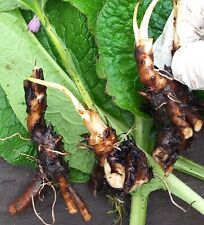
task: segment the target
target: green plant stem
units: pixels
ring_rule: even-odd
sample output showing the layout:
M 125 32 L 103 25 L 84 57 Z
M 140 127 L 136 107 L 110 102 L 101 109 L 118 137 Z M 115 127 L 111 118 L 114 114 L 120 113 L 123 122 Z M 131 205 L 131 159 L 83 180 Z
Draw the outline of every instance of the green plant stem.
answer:
M 204 180 L 204 166 L 202 166 L 196 163 L 192 162 L 192 161 L 180 156 L 178 160 L 177 161 L 174 166 L 176 170 L 180 171 L 193 176 L 199 179 Z
M 84 85 L 82 79 L 81 81 L 80 71 L 78 71 L 73 61 L 73 58 L 71 52 L 66 47 L 60 38 L 57 34 L 54 28 L 51 24 L 49 20 L 46 16 L 42 7 L 40 4 L 40 2 L 35 0 L 30 6 L 30 4 L 26 4 L 26 6 L 33 10 L 35 14 L 39 17 L 40 21 L 46 32 L 48 36 L 48 37 L 53 44 L 58 54 L 62 64 L 65 68 L 67 72 L 76 85 L 84 101 L 89 109 L 97 110 L 95 109 L 94 103 L 85 85 Z
M 200 196 L 184 183 L 182 181 L 172 174 L 171 174 L 164 180 L 166 181 L 171 192 L 171 193 L 175 195 L 190 205 L 195 209 L 204 215 L 204 199 Z
M 142 190 L 143 186 L 142 186 L 132 193 L 131 201 L 130 220 L 129 225 L 145 225 L 146 219 L 146 213 L 147 209 L 148 199 L 149 192 L 146 192 L 142 193 Z M 135 116 L 135 130 L 134 135 L 136 139 L 137 144 L 143 148 L 143 149 L 147 149 L 148 147 L 148 143 L 147 138 L 149 134 L 150 131 L 149 126 L 145 126 L 144 120 L 141 118 L 137 116 Z
M 75 83 L 80 93 L 89 109 L 91 109 L 95 110 L 94 104 L 85 86 L 81 80 L 77 70 L 75 66 L 70 52 L 69 51 L 60 39 L 56 33 L 52 26 L 49 22 L 47 18 L 46 19 L 46 24 L 44 24 L 44 27 L 46 31 L 48 36 L 54 45 L 58 53 L 62 63 L 72 79 Z
M 134 137 L 135 135 L 137 145 L 141 147 L 141 148 L 145 150 L 145 152 L 148 152 L 150 144 L 149 143 L 150 137 L 150 133 L 152 128 L 153 122 L 152 124 L 152 119 L 148 118 L 138 117 L 140 116 L 135 116 L 135 128 Z
M 149 193 L 142 193 L 140 188 L 139 188 L 132 194 L 131 203 L 131 208 L 130 221 L 129 225 L 145 225 L 146 221 L 146 215 L 148 200 Z
M 129 225 L 145 225 L 146 219 L 146 213 L 148 201 L 148 197 L 151 192 L 155 190 L 160 189 L 162 185 L 158 179 L 154 179 L 147 184 L 142 185 L 141 187 L 137 188 L 137 190 L 132 193 L 131 204 L 130 218 L 130 222 Z M 149 145 L 149 139 L 150 133 L 152 126 L 152 122 L 150 119 L 146 119 L 136 116 L 135 117 L 135 130 L 134 135 L 138 145 L 141 149 L 148 149 Z M 148 162 L 150 158 L 151 162 L 151 158 L 145 150 L 144 152 L 148 158 Z M 160 168 L 156 166 L 159 170 Z M 163 172 L 161 170 L 162 174 L 163 176 Z
M 138 188 L 132 193 L 131 204 L 130 223 L 129 225 L 145 225 L 146 219 L 146 215 L 148 200 L 149 194 L 154 191 L 160 189 L 165 189 L 165 186 L 163 182 L 157 177 L 155 177 L 148 183 L 143 185 Z

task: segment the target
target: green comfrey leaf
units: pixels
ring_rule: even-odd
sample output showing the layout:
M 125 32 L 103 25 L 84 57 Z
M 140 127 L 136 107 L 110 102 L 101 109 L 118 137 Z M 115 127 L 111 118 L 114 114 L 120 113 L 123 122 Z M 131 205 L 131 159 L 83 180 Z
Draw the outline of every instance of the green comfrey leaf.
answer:
M 71 168 L 70 171 L 69 179 L 71 182 L 78 183 L 87 183 L 90 179 L 90 174 L 82 173 L 81 171 Z
M 80 0 L 63 0 L 63 1 L 71 3 L 74 6 L 80 11 L 87 16 L 88 20 L 88 23 L 90 31 L 94 33 L 95 27 L 96 22 L 99 14 L 106 1 L 107 0 L 88 0 L 84 1 Z
M 99 60 L 97 66 L 97 71 L 100 76 L 106 78 L 108 82 L 107 93 L 114 97 L 116 104 L 125 109 L 127 109 L 136 114 L 140 114 L 141 97 L 139 96 L 138 92 L 141 87 L 137 71 L 136 70 L 136 64 L 134 58 L 134 38 L 132 24 L 132 20 L 134 9 L 136 2 L 135 0 L 129 0 L 125 1 L 119 0 L 108 0 L 99 15 L 96 25 L 96 40 L 99 51 Z M 171 9 L 171 0 L 160 1 L 152 17 L 150 25 L 150 34 L 154 33 L 154 37 L 157 37 L 161 32 Z M 140 18 L 144 13 L 150 1 L 142 1 L 140 5 Z
M 30 75 L 35 62 L 37 59 L 37 64 L 44 69 L 45 80 L 56 82 L 66 86 L 80 99 L 80 96 L 74 84 L 37 40 L 34 35 L 27 30 L 27 26 L 19 11 L 14 11 L 12 12 L 4 12 L 0 13 L 0 30 L 1 34 L 0 41 L 0 46 L 1 50 L 0 57 L 1 62 L 0 67 L 0 82 L 2 87 L 6 94 L 12 108 L 18 119 L 24 126 L 26 128 L 25 120 L 26 116 L 24 99 L 23 80 Z M 95 162 L 94 154 L 87 150 L 80 150 L 80 155 L 77 150 L 81 139 L 80 135 L 86 132 L 86 130 L 81 119 L 75 111 L 70 101 L 65 98 L 63 94 L 57 91 L 48 89 L 48 108 L 46 112 L 46 117 L 48 122 L 50 121 L 55 127 L 58 132 L 64 137 L 65 146 L 65 150 L 70 153 L 70 164 L 72 167 L 85 173 L 91 173 Z M 74 153 L 79 155 L 78 159 L 74 158 Z M 81 165 L 77 164 L 81 159 Z
M 171 0 L 160 0 L 156 6 L 152 14 L 149 25 L 149 36 L 154 38 L 154 40 L 162 33 L 164 26 L 172 10 L 173 4 L 172 6 L 173 1 Z M 140 25 L 140 23 L 147 8 L 151 1 L 152 0 L 144 0 L 140 2 L 140 4 L 138 12 L 138 22 Z
M 86 20 L 85 16 L 72 6 L 68 3 L 58 1 L 57 4 L 55 0 L 50 0 L 46 6 L 46 13 L 59 38 L 63 41 L 63 43 L 66 47 L 71 53 L 74 64 L 83 83 L 89 91 L 96 88 L 99 92 L 104 90 L 100 90 L 100 80 L 96 77 L 95 64 L 97 53 L 97 49 L 94 40 L 91 35 L 86 25 Z M 55 55 L 58 60 L 58 64 L 61 64 L 62 68 L 64 65 L 57 56 L 57 54 L 55 51 Z M 54 47 L 53 50 L 54 53 Z
M 15 9 L 19 7 L 22 7 L 22 4 L 17 0 L 0 0 L 0 11 L 9 11 Z
M 25 7 L 27 8 L 25 9 L 30 9 L 34 11 L 37 10 L 43 10 L 47 1 L 48 0 L 16 0 L 22 5 Z
M 29 136 L 26 130 L 16 116 L 11 107 L 9 103 L 5 93 L 1 87 L 0 85 L 0 119 L 1 123 L 0 130 L 0 156 L 2 157 L 11 164 L 28 166 L 32 166 L 32 167 L 36 165 L 35 156 L 36 153 L 29 140 L 24 140 L 20 138 L 20 134 L 23 138 L 29 139 Z
M 134 37 L 132 27 L 132 17 L 135 5 L 135 1 L 131 0 L 124 1 L 120 0 L 108 0 L 99 15 L 96 26 L 96 39 L 97 45 L 99 49 L 99 59 L 97 67 L 98 69 L 98 74 L 106 79 L 107 79 L 107 92 L 115 99 L 115 103 L 122 108 L 127 109 L 136 114 L 140 113 L 139 107 L 141 103 L 141 99 L 138 93 L 138 87 L 140 85 L 136 71 L 136 64 L 134 58 Z

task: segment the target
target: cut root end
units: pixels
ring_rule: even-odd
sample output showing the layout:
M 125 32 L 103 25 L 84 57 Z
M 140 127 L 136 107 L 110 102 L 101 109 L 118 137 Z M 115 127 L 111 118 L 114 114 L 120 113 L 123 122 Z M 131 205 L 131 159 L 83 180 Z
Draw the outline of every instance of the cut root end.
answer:
M 203 121 L 201 120 L 197 120 L 194 124 L 194 131 L 198 132 L 202 129 L 203 123 Z
M 91 214 L 83 199 L 81 197 L 70 185 L 68 188 L 76 205 L 80 212 L 84 220 L 85 221 L 87 222 L 91 220 Z
M 11 203 L 8 210 L 11 215 L 14 216 L 24 211 L 30 204 L 31 206 L 31 198 L 36 198 L 42 186 L 43 182 L 43 181 L 39 175 L 38 177 L 36 177 L 23 193 L 15 200 Z
M 85 203 L 79 194 L 75 191 L 73 187 L 70 186 L 65 176 L 59 176 L 57 177 L 56 178 L 57 183 L 58 182 L 62 195 L 67 206 L 68 210 L 70 214 L 75 214 L 76 212 L 77 214 L 78 208 L 82 216 L 85 221 L 90 221 L 91 219 L 91 214 L 88 209 Z
M 193 135 L 193 129 L 189 127 L 188 127 L 181 129 L 185 139 L 188 139 L 192 137 Z
M 15 205 L 12 204 L 9 208 L 9 210 L 8 210 L 11 215 L 14 216 L 17 214 L 17 210 L 15 206 Z

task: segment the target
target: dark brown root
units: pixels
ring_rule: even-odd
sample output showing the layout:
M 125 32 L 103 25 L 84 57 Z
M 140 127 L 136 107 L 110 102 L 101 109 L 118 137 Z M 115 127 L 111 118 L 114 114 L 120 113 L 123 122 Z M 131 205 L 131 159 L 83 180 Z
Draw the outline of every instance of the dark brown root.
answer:
M 108 178 L 113 181 L 110 185 L 114 188 L 123 188 L 125 177 L 126 176 L 125 172 L 126 168 L 120 162 L 116 163 L 112 163 L 111 168 L 107 161 L 108 157 L 120 143 L 117 139 L 116 133 L 114 129 L 104 123 L 97 112 L 94 110 L 84 108 L 73 95 L 71 92 L 64 87 L 60 85 L 55 83 L 42 81 L 38 79 L 33 78 L 29 78 L 29 82 L 34 82 L 39 85 L 43 85 L 59 89 L 69 97 L 73 103 L 77 111 L 82 118 L 85 125 L 90 134 L 85 136 L 85 139 L 90 149 L 94 151 L 99 160 L 99 165 L 104 168 L 104 170 Z M 44 173 L 46 173 L 48 177 L 55 178 L 60 174 L 65 174 L 66 171 L 63 171 L 63 166 L 59 166 L 61 162 L 60 157 L 57 158 L 55 154 L 61 152 L 60 149 L 62 150 L 62 144 L 60 139 L 54 132 L 53 128 L 46 125 L 44 120 L 44 124 L 37 122 L 33 128 L 31 128 L 33 140 L 38 147 L 40 164 L 42 166 Z M 55 149 L 48 146 L 47 145 L 48 142 L 47 137 L 51 136 L 54 143 L 52 147 L 58 142 L 58 144 Z M 49 167 L 46 163 L 52 159 L 53 168 Z M 29 87 L 35 91 L 35 90 L 30 83 L 26 83 L 26 88 Z M 31 104 L 27 105 L 28 109 L 27 111 L 30 112 Z M 128 167 L 132 167 L 131 161 L 133 160 L 128 158 L 130 166 Z M 41 108 L 47 108 L 44 104 Z M 53 170 L 60 170 L 59 172 L 55 171 L 53 174 Z M 60 161 L 55 165 L 55 161 Z M 114 179 L 117 179 L 117 184 L 116 184 Z M 135 187 L 136 185 L 134 182 L 133 184 Z M 42 132 L 42 126 L 44 131 Z M 44 112 L 43 110 L 40 111 Z
M 85 204 L 81 198 L 70 186 L 66 175 L 68 172 L 68 168 L 63 158 L 64 152 L 63 144 L 61 136 L 55 132 L 54 128 L 51 124 L 47 126 L 44 116 L 47 106 L 46 91 L 46 87 L 42 85 L 28 81 L 24 82 L 25 97 L 28 115 L 27 122 L 28 129 L 30 133 L 31 138 L 33 142 L 36 146 L 38 151 L 38 165 L 40 173 L 43 178 L 39 178 L 33 182 L 22 196 L 12 203 L 8 211 L 13 215 L 24 210 L 28 204 L 30 204 L 40 191 L 44 180 L 48 180 L 50 182 L 57 181 L 59 186 L 61 190 L 62 195 L 70 213 L 73 214 L 77 212 L 77 206 L 85 221 L 89 221 L 91 219 L 91 215 Z M 32 77 L 40 79 L 44 79 L 42 69 L 34 68 Z
M 46 89 L 48 89 L 45 86 L 39 85 L 26 80 L 24 83 L 25 96 L 26 104 L 27 107 L 26 112 L 28 113 L 27 122 L 28 131 L 31 132 L 35 125 L 38 124 L 43 126 L 45 123 L 44 118 L 44 114 L 47 107 Z M 34 67 L 32 76 L 35 78 L 44 80 L 43 71 L 41 68 L 35 68 Z
M 107 183 L 115 193 L 121 193 L 118 195 L 125 195 L 134 190 L 139 186 L 145 183 L 149 182 L 152 177 L 152 173 L 149 168 L 147 160 L 145 155 L 136 145 L 133 139 L 130 139 L 127 135 L 127 140 L 122 140 L 115 143 L 112 150 L 101 155 L 96 154 L 99 158 L 100 162 L 102 162 L 99 167 L 96 168 L 92 179 L 94 186 L 94 192 L 96 195 L 97 188 L 105 187 Z M 104 170 L 101 170 L 102 166 Z
M 68 188 L 69 185 L 67 179 L 63 176 L 59 176 L 55 178 L 57 179 L 56 180 L 58 184 L 61 191 L 62 196 L 69 212 L 70 214 L 74 214 L 77 213 L 77 208 L 75 204 L 71 194 Z
M 31 205 L 32 199 L 32 197 L 35 198 L 37 197 L 40 190 L 43 184 L 43 180 L 41 176 L 37 175 L 32 182 L 20 196 L 10 204 L 9 209 L 10 214 L 13 215 L 13 216 L 22 212 Z
M 185 114 L 181 111 L 180 104 L 180 102 L 175 100 L 168 97 L 170 99 L 167 99 L 167 105 L 169 114 L 171 121 L 183 134 L 185 139 L 192 137 L 193 133 L 193 131 L 189 124 L 186 120 Z
M 140 74 L 142 74 L 142 76 L 140 76 L 140 81 L 146 86 L 150 88 L 150 90 L 157 92 L 164 88 L 168 83 L 169 81 L 163 77 L 157 72 L 154 70 L 153 57 L 152 46 L 151 41 L 147 41 L 149 40 L 140 43 L 142 44 L 138 46 L 136 46 L 135 56 L 137 60 L 137 64 L 139 71 Z
M 171 127 L 173 128 L 169 128 L 163 129 L 159 132 L 157 139 L 156 148 L 153 153 L 153 157 L 162 167 L 165 171 L 167 171 L 171 170 L 172 165 L 174 164 L 178 157 L 181 151 L 184 149 L 185 145 L 185 139 L 183 138 L 183 134 L 177 130 L 178 129 Z
M 69 186 L 68 187 L 68 188 L 76 205 L 78 208 L 84 220 L 88 222 L 89 221 L 91 220 L 91 214 L 84 201 L 81 197 L 76 191 L 73 187 Z
M 155 68 L 154 64 L 152 46 L 153 39 L 148 38 L 148 30 L 147 26 L 149 21 L 150 15 L 157 1 L 152 1 L 146 12 L 139 30 L 136 20 L 136 14 L 135 12 L 133 24 L 136 41 L 135 54 L 141 82 L 145 85 L 145 89 L 140 92 L 146 99 L 156 124 L 160 124 L 159 129 L 164 135 L 158 135 L 156 148 L 153 154 L 154 159 L 160 164 L 165 171 L 169 171 L 172 170 L 174 164 L 180 153 L 184 148 L 190 138 L 193 137 L 193 131 L 197 132 L 201 130 L 203 125 L 203 121 L 198 114 L 195 99 L 187 87 L 172 79 L 173 76 L 168 76 L 172 73 L 168 67 L 168 72 Z M 174 44 L 177 48 L 179 45 L 179 40 L 177 40 L 175 35 Z M 138 5 L 136 5 L 136 13 L 137 11 Z M 178 12 L 175 10 L 176 16 Z M 176 136 L 178 140 L 174 140 Z M 148 17 L 145 15 L 148 14 Z
M 149 167 L 148 166 L 147 160 L 145 154 L 135 145 L 134 141 L 130 140 L 125 141 L 127 142 L 123 142 L 121 148 L 129 149 L 129 154 L 127 158 L 127 164 L 125 172 L 126 174 L 124 186 L 123 188 L 125 193 L 131 192 L 137 188 L 137 187 L 143 185 L 141 184 L 149 182 L 152 177 L 152 173 Z
M 152 173 L 150 169 L 149 168 L 147 160 L 145 155 L 136 145 L 133 139 L 129 139 L 122 141 L 118 147 L 108 156 L 108 162 L 111 168 L 112 173 L 123 174 L 124 172 L 125 176 L 124 182 L 122 185 L 121 192 L 124 194 L 131 192 L 144 183 L 145 183 L 149 182 L 152 177 Z M 107 181 L 109 182 L 108 178 L 106 177 Z
M 96 167 L 95 167 L 90 181 L 90 185 L 93 191 L 95 198 L 97 194 L 97 192 L 98 192 L 104 188 L 105 186 L 106 188 L 106 183 L 104 171 L 103 167 L 99 166 L 101 165 L 96 165 Z

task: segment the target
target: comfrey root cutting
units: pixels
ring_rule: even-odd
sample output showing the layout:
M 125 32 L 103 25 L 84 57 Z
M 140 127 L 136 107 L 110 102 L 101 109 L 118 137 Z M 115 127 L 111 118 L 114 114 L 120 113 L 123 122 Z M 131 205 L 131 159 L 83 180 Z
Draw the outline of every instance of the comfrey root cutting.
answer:
M 78 193 L 74 189 L 69 183 L 67 176 L 68 172 L 68 168 L 65 163 L 63 159 L 64 151 L 63 147 L 62 136 L 58 135 L 54 130 L 53 125 L 47 125 L 44 117 L 47 106 L 46 86 L 40 85 L 27 80 L 24 83 L 25 97 L 28 115 L 27 120 L 27 125 L 32 141 L 37 147 L 38 159 L 38 170 L 34 179 L 21 196 L 11 203 L 9 208 L 9 212 L 14 215 L 21 212 L 33 203 L 33 199 L 35 199 L 39 196 L 42 189 L 47 186 L 46 184 L 50 183 L 57 184 L 60 190 L 68 210 L 70 214 L 75 214 L 79 210 L 81 214 L 85 221 L 89 221 L 91 219 L 91 215 L 85 203 Z M 42 69 L 38 69 L 38 67 L 34 68 L 32 77 L 39 79 L 44 79 Z
M 194 98 L 188 89 L 189 88 L 174 80 L 171 72 L 171 68 L 167 68 L 165 70 L 154 67 L 154 59 L 152 47 L 153 43 L 153 39 L 148 37 L 148 26 L 152 11 L 159 0 L 153 0 L 150 4 L 144 16 L 139 29 L 137 22 L 137 12 L 139 4 L 136 5 L 134 16 L 133 27 L 136 41 L 135 52 L 136 59 L 139 71 L 140 79 L 145 87 L 140 93 L 146 98 L 151 113 L 159 126 L 159 132 L 157 139 L 156 147 L 153 153 L 154 158 L 167 173 L 171 172 L 173 165 L 181 152 L 183 151 L 188 143 L 190 138 L 193 137 L 194 132 L 199 132 L 203 126 L 203 122 L 198 113 L 197 103 L 196 103 Z
M 127 140 L 117 141 L 116 131 L 114 129 L 104 124 L 103 132 L 97 133 L 96 130 L 89 130 L 91 134 L 87 134 L 86 139 L 87 143 L 89 147 L 96 155 L 99 161 L 99 165 L 104 171 L 105 178 L 111 188 L 118 190 L 122 195 L 128 194 L 144 183 L 147 183 L 152 177 L 152 173 L 148 166 L 147 160 L 145 155 L 136 145 L 133 139 L 127 138 Z M 95 122 L 96 128 L 99 121 L 101 125 L 103 123 L 101 119 L 99 120 L 99 114 L 95 113 L 96 118 L 98 118 Z M 97 185 L 97 173 L 96 175 L 96 183 Z
M 71 92 L 61 85 L 37 79 L 29 78 L 30 81 L 49 87 L 55 88 L 61 91 L 70 98 L 75 108 L 78 113 L 82 118 L 85 125 L 89 133 L 84 135 L 85 141 L 89 148 L 94 152 L 98 159 L 99 163 L 99 167 L 103 170 L 102 175 L 110 186 L 124 194 L 126 194 L 132 191 L 137 187 L 142 184 L 148 182 L 152 178 L 152 174 L 148 166 L 147 160 L 145 155 L 136 145 L 133 139 L 126 138 L 128 140 L 118 141 L 115 129 L 105 124 L 100 117 L 98 113 L 95 109 L 86 109 L 75 97 Z M 97 174 L 95 177 L 97 181 Z

